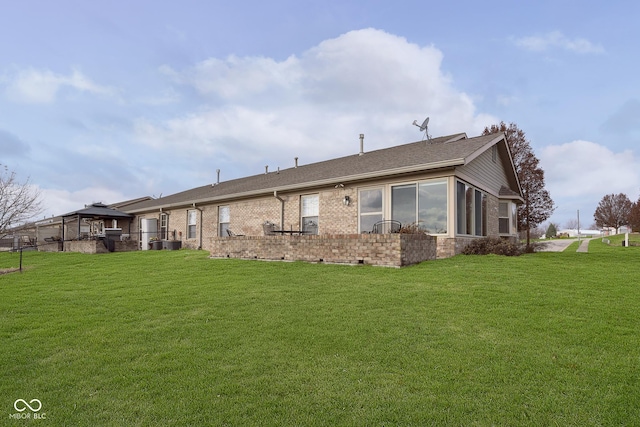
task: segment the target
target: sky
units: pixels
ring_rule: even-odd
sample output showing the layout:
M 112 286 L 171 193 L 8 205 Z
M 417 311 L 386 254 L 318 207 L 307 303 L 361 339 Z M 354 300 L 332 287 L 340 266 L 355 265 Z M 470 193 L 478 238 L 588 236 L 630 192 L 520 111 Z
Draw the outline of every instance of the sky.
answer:
M 411 123 L 430 117 L 429 134 L 434 137 L 464 132 L 471 138 L 499 121 L 514 123 L 525 132 L 545 174 L 546 187 L 557 206 L 550 220 L 563 227 L 580 215 L 582 229 L 593 224 L 593 212 L 604 195 L 624 193 L 634 202 L 640 197 L 640 58 L 638 54 L 640 3 L 625 1 L 418 1 L 293 0 L 253 1 L 183 0 L 179 2 L 139 0 L 99 2 L 75 1 L 0 0 L 0 163 L 42 192 L 45 218 L 77 210 L 93 202 L 113 203 L 145 196 L 159 197 L 215 182 L 217 168 L 223 181 L 293 166 L 297 156 L 301 165 L 358 153 L 360 133 L 365 134 L 365 151 L 422 140 L 422 132 Z

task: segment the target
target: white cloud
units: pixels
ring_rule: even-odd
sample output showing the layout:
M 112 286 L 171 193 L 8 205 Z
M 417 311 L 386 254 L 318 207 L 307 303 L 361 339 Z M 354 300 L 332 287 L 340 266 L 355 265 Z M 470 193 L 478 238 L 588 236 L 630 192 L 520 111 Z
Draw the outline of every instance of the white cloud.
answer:
M 73 70 L 70 75 L 63 75 L 54 73 L 49 70 L 40 70 L 29 68 L 18 72 L 11 78 L 6 79 L 7 83 L 6 91 L 9 98 L 14 101 L 24 103 L 47 104 L 54 102 L 59 91 L 64 87 L 68 87 L 81 92 L 86 92 L 99 95 L 110 95 L 114 93 L 113 89 L 108 87 L 99 85 L 95 83 L 78 70 Z
M 513 43 L 518 46 L 527 50 L 536 51 L 546 51 L 555 48 L 583 54 L 588 53 L 604 53 L 604 48 L 599 44 L 595 44 L 584 38 L 569 38 L 559 31 L 554 31 L 546 34 L 512 39 Z
M 588 141 L 579 140 L 564 144 L 548 146 L 542 149 L 540 156 L 541 164 L 545 172 L 545 180 L 553 198 L 583 198 L 598 202 L 604 195 L 614 193 L 625 193 L 634 201 L 640 188 L 640 161 L 631 150 L 615 153 L 605 146 Z
M 452 78 L 441 71 L 443 53 L 432 46 L 420 46 L 374 28 L 348 32 L 336 38 L 324 41 L 300 55 L 277 61 L 271 58 L 231 56 L 225 59 L 210 58 L 185 70 L 175 70 L 165 65 L 160 70 L 176 83 L 191 87 L 203 98 L 205 105 L 198 111 L 160 123 L 142 119 L 137 122 L 136 133 L 139 141 L 153 147 L 184 147 L 183 154 L 191 156 L 206 156 L 217 161 L 222 158 L 237 162 L 275 162 L 284 157 L 286 164 L 292 163 L 294 155 L 300 156 L 303 163 L 358 152 L 358 133 L 365 133 L 365 150 L 413 141 L 423 138 L 411 122 L 430 116 L 430 133 L 436 136 L 461 132 L 478 135 L 486 125 L 497 122 L 493 116 L 477 114 L 471 97 L 455 88 Z
M 593 222 L 593 212 L 602 198 L 608 194 L 624 193 L 633 201 L 637 200 L 640 193 L 640 158 L 636 157 L 632 151 L 614 152 L 602 145 L 592 142 L 581 140 L 559 145 L 551 145 L 542 149 L 539 154 L 541 166 L 545 172 L 545 184 L 556 204 L 556 209 L 552 221 L 561 224 L 565 224 L 567 220 L 575 220 L 578 210 L 584 228 Z
M 181 101 L 181 95 L 174 88 L 169 88 L 159 92 L 157 95 L 138 98 L 137 102 L 145 105 L 156 106 L 162 106 L 166 105 L 175 104 Z
M 42 198 L 42 203 L 46 210 L 43 216 L 48 217 L 55 215 L 63 215 L 84 208 L 86 205 L 97 202 L 101 202 L 107 204 L 124 201 L 130 199 L 130 197 L 126 197 L 123 193 L 109 188 L 90 186 L 77 191 L 73 191 L 39 188 Z
M 248 57 L 242 58 L 232 55 L 225 59 L 210 58 L 183 72 L 178 72 L 167 66 L 160 67 L 161 72 L 171 77 L 177 82 L 182 84 L 191 85 L 199 92 L 206 95 L 215 95 L 227 100 L 231 100 L 255 95 L 282 86 L 285 90 L 295 83 L 295 79 L 297 72 L 298 61 L 294 56 L 282 62 L 278 62 L 270 58 L 260 57 Z
M 497 96 L 496 97 L 496 102 L 499 106 L 506 107 L 510 106 L 518 102 L 519 102 L 519 100 L 516 96 L 504 95 L 499 95 Z

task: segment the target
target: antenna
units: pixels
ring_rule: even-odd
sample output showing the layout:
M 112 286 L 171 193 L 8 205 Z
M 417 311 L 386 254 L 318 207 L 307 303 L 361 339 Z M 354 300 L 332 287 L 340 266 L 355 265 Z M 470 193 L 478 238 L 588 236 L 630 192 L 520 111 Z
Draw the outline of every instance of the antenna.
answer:
M 413 121 L 413 125 L 418 126 L 421 132 L 425 132 L 425 138 L 423 138 L 423 141 L 426 137 L 426 139 L 430 140 L 432 138 L 431 137 L 428 133 L 428 129 L 429 117 L 428 117 L 423 121 L 422 125 L 418 125 L 417 119 Z

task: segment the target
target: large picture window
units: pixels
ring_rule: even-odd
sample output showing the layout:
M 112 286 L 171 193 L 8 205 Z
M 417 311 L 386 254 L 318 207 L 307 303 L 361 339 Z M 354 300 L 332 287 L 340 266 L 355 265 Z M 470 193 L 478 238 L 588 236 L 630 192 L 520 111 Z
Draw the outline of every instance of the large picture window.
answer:
M 447 216 L 448 212 L 447 197 L 447 182 L 444 180 L 434 180 L 420 183 L 418 187 L 419 194 L 418 195 L 418 221 L 421 228 L 431 234 L 443 234 L 447 233 Z
M 438 179 L 424 182 L 393 186 L 391 190 L 392 204 L 391 209 L 392 219 L 399 221 L 404 225 L 409 225 L 414 224 L 423 230 L 431 234 L 443 234 L 447 233 L 447 180 Z
M 319 212 L 319 196 L 317 195 L 307 195 L 301 197 L 301 217 L 302 231 L 306 234 L 318 234 Z
M 383 191 L 380 187 L 373 189 L 359 190 L 359 226 L 360 232 L 368 232 L 372 231 L 374 224 L 383 219 Z
M 417 184 L 408 184 L 410 185 L 393 186 L 391 192 L 392 199 L 391 202 L 391 209 L 392 219 L 401 222 L 402 225 L 407 225 L 417 223 Z

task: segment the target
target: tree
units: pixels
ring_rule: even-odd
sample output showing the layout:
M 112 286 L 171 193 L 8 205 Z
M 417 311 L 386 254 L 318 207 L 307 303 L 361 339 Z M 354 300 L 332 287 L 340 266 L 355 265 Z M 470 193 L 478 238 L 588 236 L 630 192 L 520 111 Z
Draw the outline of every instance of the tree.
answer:
M 629 225 L 634 232 L 640 232 L 640 197 L 639 197 L 637 202 L 633 203 L 631 211 L 629 218 Z
M 518 206 L 518 229 L 526 231 L 527 246 L 530 246 L 530 231 L 550 217 L 555 208 L 554 203 L 545 187 L 544 172 L 539 165 L 539 161 L 535 155 L 525 134 L 515 123 L 511 123 L 507 126 L 503 121 L 499 124 L 488 127 L 483 130 L 483 135 L 498 133 L 504 133 L 514 164 L 515 170 L 519 180 L 523 194 L 524 203 Z
M 9 172 L 6 166 L 0 165 L 0 238 L 6 236 L 8 229 L 32 218 L 42 212 L 41 199 L 40 191 L 31 186 L 29 179 L 22 183 L 18 182 L 15 171 Z
M 557 233 L 557 229 L 554 223 L 550 223 L 545 234 L 546 238 L 551 238 L 556 237 Z
M 632 203 L 628 197 L 625 194 L 622 193 L 618 194 L 610 194 L 603 197 L 596 208 L 594 215 L 594 219 L 598 227 L 610 227 L 615 228 L 617 234 L 620 226 L 629 224 L 632 207 Z
M 538 239 L 544 236 L 545 236 L 545 229 L 541 226 L 537 226 L 537 227 L 531 230 L 531 234 L 530 235 L 532 239 Z
M 580 224 L 576 218 L 572 218 L 572 219 L 567 220 L 566 224 L 565 222 L 565 227 L 568 229 L 578 229 Z

